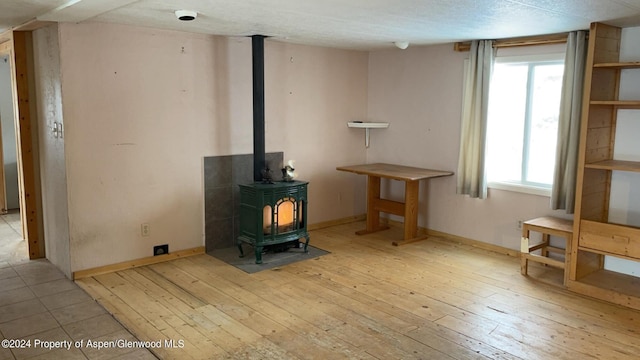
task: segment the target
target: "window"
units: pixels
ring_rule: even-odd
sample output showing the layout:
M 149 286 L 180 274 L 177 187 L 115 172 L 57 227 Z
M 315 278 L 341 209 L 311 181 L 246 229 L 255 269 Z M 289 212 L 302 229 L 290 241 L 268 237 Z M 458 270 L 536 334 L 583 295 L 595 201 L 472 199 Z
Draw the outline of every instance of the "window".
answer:
M 518 58 L 496 58 L 490 89 L 487 136 L 486 171 L 489 187 L 506 189 L 543 194 L 548 194 L 553 181 L 557 134 L 557 129 L 564 64 L 563 54 L 553 56 Z

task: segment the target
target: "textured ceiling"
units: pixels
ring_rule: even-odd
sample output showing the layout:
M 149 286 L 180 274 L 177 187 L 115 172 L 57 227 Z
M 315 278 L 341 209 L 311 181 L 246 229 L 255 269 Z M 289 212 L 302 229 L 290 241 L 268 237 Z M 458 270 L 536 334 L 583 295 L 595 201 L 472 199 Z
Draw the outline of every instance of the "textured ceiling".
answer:
M 640 0 L 186 0 L 180 1 L 154 0 L 0 0 L 0 33 L 31 20 L 85 23 L 91 21 L 118 23 L 217 35 L 240 36 L 259 34 L 270 36 L 275 40 L 303 44 L 367 50 L 391 47 L 394 41 L 406 41 L 413 45 L 433 44 L 474 39 L 490 39 L 555 33 L 587 28 L 591 22 L 598 21 L 624 26 L 640 25 Z M 194 22 L 179 22 L 173 12 L 180 9 L 196 10 L 199 14 Z

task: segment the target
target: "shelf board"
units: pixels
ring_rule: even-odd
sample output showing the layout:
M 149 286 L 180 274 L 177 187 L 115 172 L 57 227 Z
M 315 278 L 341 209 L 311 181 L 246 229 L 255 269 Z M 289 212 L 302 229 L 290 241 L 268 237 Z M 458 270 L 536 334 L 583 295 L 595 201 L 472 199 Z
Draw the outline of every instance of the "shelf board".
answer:
M 623 171 L 636 172 L 640 172 L 640 162 L 634 161 L 612 160 L 605 160 L 597 162 L 585 164 L 585 168 L 593 169 L 612 170 Z
M 348 128 L 361 128 L 365 129 L 365 144 L 366 148 L 369 148 L 370 140 L 370 129 L 383 129 L 389 127 L 389 123 L 385 122 L 367 122 L 357 121 L 347 122 Z
M 389 123 L 383 122 L 348 122 L 347 125 L 351 128 L 387 128 L 389 127 Z
M 591 100 L 590 103 L 592 105 L 601 105 L 616 106 L 620 108 L 640 108 L 640 101 L 636 100 Z
M 613 62 L 609 63 L 602 63 L 594 64 L 593 67 L 596 68 L 600 68 L 621 69 L 629 69 L 640 68 L 640 62 Z
M 623 255 L 595 249 L 590 248 L 581 246 L 577 246 L 580 251 L 606 256 L 609 256 L 622 259 L 633 261 L 638 261 L 638 259 L 633 257 Z
M 578 292 L 582 294 L 636 309 L 640 309 L 640 278 L 625 274 L 602 269 L 587 275 L 575 281 L 570 281 L 568 289 Z

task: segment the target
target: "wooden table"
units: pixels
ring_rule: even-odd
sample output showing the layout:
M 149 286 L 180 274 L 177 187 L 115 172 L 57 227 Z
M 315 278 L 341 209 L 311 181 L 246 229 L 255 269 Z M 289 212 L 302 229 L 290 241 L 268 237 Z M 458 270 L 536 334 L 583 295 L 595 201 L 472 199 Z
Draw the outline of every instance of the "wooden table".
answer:
M 419 180 L 453 175 L 453 172 L 428 169 L 381 163 L 373 164 L 367 164 L 337 167 L 336 170 L 351 172 L 368 176 L 367 185 L 367 209 L 366 228 L 355 233 L 361 235 L 388 229 L 389 226 L 380 224 L 380 211 L 404 217 L 404 236 L 402 240 L 392 242 L 395 246 L 421 240 L 428 236 L 418 236 L 418 226 Z M 405 196 L 404 203 L 381 198 L 380 191 L 381 178 L 405 181 Z

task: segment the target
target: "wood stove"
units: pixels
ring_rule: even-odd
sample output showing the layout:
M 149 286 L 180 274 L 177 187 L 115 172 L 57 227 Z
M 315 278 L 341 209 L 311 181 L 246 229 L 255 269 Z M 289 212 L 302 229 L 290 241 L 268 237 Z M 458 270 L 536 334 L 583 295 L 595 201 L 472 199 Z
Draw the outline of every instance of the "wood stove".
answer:
M 273 182 L 268 167 L 265 162 L 264 60 L 264 36 L 255 34 L 252 38 L 253 103 L 253 140 L 254 183 L 240 185 L 240 234 L 237 238 L 237 245 L 240 251 L 240 257 L 244 256 L 242 244 L 246 243 L 253 246 L 257 265 L 262 263 L 262 254 L 265 247 L 292 243 L 299 244 L 300 238 L 305 238 L 304 247 L 304 252 L 308 252 L 309 235 L 307 231 L 307 188 L 308 182 L 300 181 L 281 181 Z
M 256 264 L 262 264 L 262 254 L 266 247 L 271 246 L 292 243 L 297 245 L 300 239 L 305 238 L 304 246 L 304 252 L 308 252 L 309 235 L 307 229 L 307 188 L 308 182 L 302 181 L 295 181 L 268 183 L 257 182 L 252 184 L 240 185 L 240 233 L 237 243 L 241 256 L 244 256 L 242 246 L 243 242 L 249 244 L 254 248 Z

